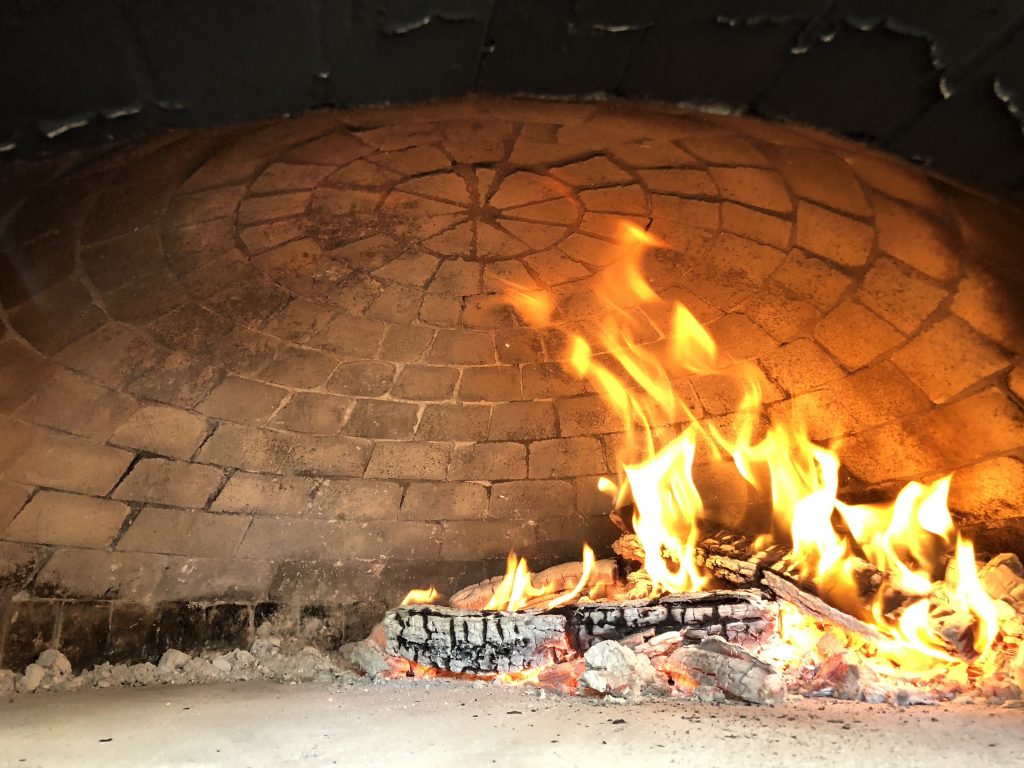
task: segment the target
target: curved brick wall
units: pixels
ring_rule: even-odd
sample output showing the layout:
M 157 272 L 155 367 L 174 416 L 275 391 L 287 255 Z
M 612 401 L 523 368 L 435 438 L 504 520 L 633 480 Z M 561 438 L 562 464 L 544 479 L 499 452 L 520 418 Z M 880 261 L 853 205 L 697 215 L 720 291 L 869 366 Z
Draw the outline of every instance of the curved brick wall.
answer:
M 593 322 L 590 286 L 606 261 L 615 218 L 628 215 L 670 243 L 648 261 L 654 285 L 667 297 L 684 299 L 732 357 L 756 360 L 771 383 L 772 408 L 797 408 L 822 425 L 815 437 L 842 437 L 847 491 L 863 497 L 900 481 L 957 468 L 953 504 L 985 549 L 1020 548 L 1024 530 L 1022 376 L 1016 263 L 1024 240 L 1019 214 L 850 143 L 753 120 L 610 106 L 471 100 L 419 107 L 310 114 L 302 118 L 213 131 L 170 134 L 108 155 L 76 156 L 18 169 L 0 188 L 6 211 L 0 279 L 0 595 L 5 597 L 3 665 L 18 666 L 48 642 L 59 642 L 75 660 L 145 655 L 164 645 L 239 640 L 276 604 L 341 612 L 343 634 L 355 635 L 411 586 L 453 587 L 499 571 L 511 546 L 541 565 L 576 556 L 583 538 L 605 547 L 614 535 L 593 479 L 608 470 L 617 435 L 598 399 L 560 369 L 558 336 L 526 330 L 495 297 L 505 279 L 551 287 L 562 299 L 566 326 Z M 709 465 L 700 470 L 712 504 L 727 514 L 743 512 L 747 491 Z M 722 381 L 681 382 L 698 414 L 722 416 L 732 396 Z M 651 315 L 645 340 L 658 344 L 664 318 Z

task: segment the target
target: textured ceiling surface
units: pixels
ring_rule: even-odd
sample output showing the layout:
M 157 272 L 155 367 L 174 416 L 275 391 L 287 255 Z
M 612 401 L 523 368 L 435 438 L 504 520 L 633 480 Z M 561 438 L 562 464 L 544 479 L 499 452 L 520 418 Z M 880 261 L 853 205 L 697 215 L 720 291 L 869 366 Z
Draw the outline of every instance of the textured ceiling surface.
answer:
M 475 92 L 568 95 L 606 94 L 623 98 L 680 101 L 797 121 L 867 141 L 998 191 L 1021 195 L 1024 183 L 1024 6 L 1015 0 L 964 2 L 853 0 L 483 0 L 317 0 L 300 4 L 272 0 L 100 1 L 86 5 L 48 2 L 6 3 L 0 10 L 0 144 L 12 155 L 28 156 L 148 132 L 166 125 L 200 125 L 302 111 L 314 106 L 416 101 Z

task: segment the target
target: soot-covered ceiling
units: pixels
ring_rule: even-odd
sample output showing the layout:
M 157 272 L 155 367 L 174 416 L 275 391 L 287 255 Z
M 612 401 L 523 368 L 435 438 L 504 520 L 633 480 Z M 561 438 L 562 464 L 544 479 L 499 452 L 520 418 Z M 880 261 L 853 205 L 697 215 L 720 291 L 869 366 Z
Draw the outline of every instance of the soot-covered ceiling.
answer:
M 0 7 L 0 147 L 8 157 L 23 157 L 145 133 L 167 126 L 191 126 L 302 111 L 316 106 L 423 100 L 472 92 L 589 95 L 688 102 L 803 122 L 856 137 L 997 190 L 1024 195 L 1024 7 L 1016 0 L 954 2 L 947 0 L 648 0 L 318 0 L 283 2 L 272 0 L 100 0 L 87 4 L 21 0 Z

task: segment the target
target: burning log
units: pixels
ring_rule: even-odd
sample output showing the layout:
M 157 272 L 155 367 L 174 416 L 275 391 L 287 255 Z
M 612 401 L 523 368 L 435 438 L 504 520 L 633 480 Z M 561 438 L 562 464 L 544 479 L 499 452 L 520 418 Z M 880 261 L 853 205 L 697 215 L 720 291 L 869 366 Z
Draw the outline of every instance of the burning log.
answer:
M 708 636 L 718 636 L 739 644 L 749 645 L 763 641 L 774 633 L 778 614 L 777 607 L 764 593 L 756 590 L 722 590 L 718 591 L 669 595 L 653 601 L 603 602 L 574 606 L 569 617 L 569 630 L 576 647 L 584 651 L 601 640 L 619 640 L 638 633 L 651 636 L 671 631 L 679 631 L 685 643 L 698 643 Z
M 532 667 L 543 666 L 565 660 L 571 653 L 566 633 L 566 618 L 557 614 L 466 611 L 431 605 L 412 605 L 389 611 L 384 619 L 385 649 L 389 654 L 400 656 L 420 664 L 457 673 L 477 674 L 518 672 Z
M 719 530 L 703 538 L 697 546 L 696 555 L 697 561 L 720 579 L 739 586 L 762 585 L 766 574 L 770 573 L 793 584 L 806 593 L 828 599 L 833 598 L 839 601 L 851 597 L 836 590 L 835 594 L 822 593 L 822 588 L 815 585 L 803 576 L 798 559 L 787 546 L 775 543 L 761 547 L 757 546 L 756 539 L 726 530 Z M 856 588 L 855 598 L 858 604 L 870 603 L 883 584 L 883 574 L 876 568 L 861 558 L 851 555 L 846 559 Z
M 805 613 L 835 625 L 849 632 L 860 635 L 864 639 L 875 641 L 881 640 L 882 636 L 877 630 L 864 622 L 830 605 L 820 598 L 798 585 L 771 571 L 765 571 L 761 577 L 761 583 L 779 598 L 791 604 Z
M 783 545 L 773 544 L 759 548 L 752 538 L 726 530 L 719 530 L 701 539 L 695 549 L 695 561 L 718 579 L 740 587 L 767 589 L 770 593 L 794 605 L 806 613 L 872 640 L 880 639 L 880 634 L 866 623 L 829 603 L 848 604 L 861 605 L 871 602 L 882 584 L 882 574 L 866 561 L 855 559 L 852 569 L 857 593 L 853 596 L 837 591 L 822 595 L 814 583 L 803 577 L 790 550 Z M 626 562 L 644 563 L 643 547 L 635 535 L 625 535 L 613 544 L 613 551 Z
M 387 652 L 421 664 L 455 672 L 478 674 L 515 672 L 564 660 L 578 651 L 582 653 L 600 641 L 639 635 L 649 637 L 669 631 L 678 631 L 683 643 L 697 643 L 714 635 L 745 646 L 762 642 L 775 632 L 778 606 L 757 590 L 725 590 L 716 592 L 672 595 L 649 601 L 585 603 L 547 611 L 489 612 L 426 605 L 406 606 L 388 612 L 384 622 Z
M 582 562 L 567 562 L 547 569 L 531 576 L 535 584 L 549 585 L 553 592 L 534 602 L 547 602 L 570 592 L 581 578 L 583 567 Z M 497 576 L 464 588 L 451 597 L 448 604 L 453 608 L 465 610 L 484 610 L 494 596 L 497 589 L 506 577 Z M 603 559 L 595 562 L 587 583 L 597 585 L 606 585 L 615 584 L 618 580 L 617 563 L 612 559 Z M 528 603 L 525 607 L 533 607 Z

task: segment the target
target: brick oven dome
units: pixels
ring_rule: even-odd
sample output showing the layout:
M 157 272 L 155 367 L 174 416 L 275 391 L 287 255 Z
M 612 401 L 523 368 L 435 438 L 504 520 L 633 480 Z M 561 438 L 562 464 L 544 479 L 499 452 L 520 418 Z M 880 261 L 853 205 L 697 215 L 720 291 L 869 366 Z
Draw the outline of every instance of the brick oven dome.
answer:
M 110 153 L 76 155 L 20 169 L 2 253 L 0 357 L 0 590 L 19 595 L 16 620 L 8 621 L 3 666 L 24 666 L 61 625 L 72 660 L 138 655 L 187 631 L 244 637 L 257 617 L 282 606 L 342 612 L 347 633 L 356 638 L 409 588 L 432 582 L 447 591 L 498 572 L 512 547 L 541 565 L 576 557 L 583 539 L 600 549 L 615 536 L 596 477 L 610 472 L 620 430 L 597 396 L 560 366 L 567 354 L 558 334 L 527 329 L 500 298 L 508 283 L 550 289 L 559 299 L 558 328 L 584 328 L 598 318 L 592 287 L 615 254 L 614 228 L 625 217 L 666 241 L 645 262 L 650 281 L 663 298 L 684 301 L 730 357 L 760 366 L 771 409 L 797 409 L 814 425 L 815 440 L 839 439 L 845 493 L 885 493 L 898 482 L 956 471 L 951 504 L 983 550 L 1020 549 L 1024 379 L 1014 357 L 1022 352 L 1017 303 L 1007 277 L 1020 253 L 1019 213 L 859 145 L 800 128 L 651 107 L 474 99 L 412 107 L 334 111 L 211 131 L 177 131 Z M 735 400 L 727 379 L 677 381 L 701 419 L 720 418 Z M 698 475 L 723 515 L 743 515 L 749 492 L 704 460 Z M 664 335 L 665 317 L 649 312 L 639 341 L 655 345 Z

